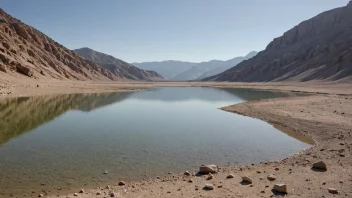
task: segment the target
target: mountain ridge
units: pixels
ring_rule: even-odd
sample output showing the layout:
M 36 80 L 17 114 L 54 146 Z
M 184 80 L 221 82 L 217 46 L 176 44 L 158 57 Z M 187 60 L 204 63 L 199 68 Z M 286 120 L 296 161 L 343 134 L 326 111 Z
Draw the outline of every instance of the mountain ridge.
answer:
M 253 82 L 284 81 L 300 81 L 323 80 L 328 81 L 337 80 L 350 82 L 352 74 L 352 4 L 350 1 L 347 6 L 326 11 L 310 19 L 304 21 L 287 31 L 280 37 L 274 39 L 267 45 L 266 49 L 261 52 L 255 57 L 227 70 L 222 73 L 203 79 L 205 81 L 230 81 Z
M 106 69 L 115 75 L 121 78 L 126 78 L 130 80 L 156 81 L 160 81 L 164 80 L 162 76 L 156 72 L 155 71 L 145 70 L 140 69 L 131 64 L 128 63 L 112 56 L 101 52 L 96 51 L 87 47 L 76 49 L 74 51 L 81 56 L 87 60 L 91 61 L 103 68 Z

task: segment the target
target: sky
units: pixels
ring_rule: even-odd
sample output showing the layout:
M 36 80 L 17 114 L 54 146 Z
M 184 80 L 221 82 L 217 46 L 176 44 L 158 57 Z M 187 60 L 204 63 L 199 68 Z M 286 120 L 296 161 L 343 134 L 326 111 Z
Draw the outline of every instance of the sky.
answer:
M 49 0 L 0 0 L 0 7 L 12 16 L 41 31 L 59 43 L 70 49 L 75 49 L 83 47 L 88 47 L 101 52 L 112 55 L 128 62 L 138 62 L 172 60 L 176 60 L 198 62 L 216 59 L 221 60 L 227 60 L 239 56 L 245 55 L 251 51 L 261 51 L 274 39 L 301 22 L 315 16 L 324 11 L 347 5 L 349 0 L 296 0 L 292 1 L 286 0 L 59 0 L 55 1 Z

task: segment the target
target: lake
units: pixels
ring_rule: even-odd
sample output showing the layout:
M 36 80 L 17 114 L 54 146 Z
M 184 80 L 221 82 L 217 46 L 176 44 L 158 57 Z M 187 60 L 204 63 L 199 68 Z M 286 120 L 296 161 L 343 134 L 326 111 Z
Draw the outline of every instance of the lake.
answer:
M 223 111 L 218 108 L 251 100 L 290 96 L 293 94 L 245 89 L 210 88 L 200 87 L 161 87 L 141 92 L 131 93 L 107 93 L 56 95 L 0 99 L 0 195 L 15 195 L 41 191 L 42 189 L 53 192 L 58 188 L 66 190 L 103 185 L 121 180 L 130 181 L 153 177 L 171 172 L 196 171 L 201 164 L 216 164 L 220 166 L 229 166 L 242 165 L 283 158 L 309 147 L 310 140 L 304 141 L 293 138 L 295 134 L 287 134 L 280 131 L 273 126 L 260 120 Z M 103 174 L 106 170 L 109 174 Z

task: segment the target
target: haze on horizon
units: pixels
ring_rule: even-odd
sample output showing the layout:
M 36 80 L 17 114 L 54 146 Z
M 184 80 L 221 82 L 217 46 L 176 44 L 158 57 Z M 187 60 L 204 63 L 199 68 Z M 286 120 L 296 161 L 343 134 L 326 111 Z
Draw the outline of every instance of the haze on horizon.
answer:
M 346 5 L 349 0 L 299 0 L 293 1 L 271 0 L 266 1 L 258 0 L 220 0 L 216 1 L 208 0 L 187 0 L 171 1 L 155 0 L 141 1 L 133 0 L 115 1 L 75 0 L 77 1 L 65 0 L 56 1 L 38 0 L 25 1 L 19 0 L 1 0 L 0 7 L 13 16 L 41 31 L 66 47 L 72 49 L 87 47 L 116 57 L 129 62 L 143 62 L 169 60 L 176 60 L 198 62 L 216 59 L 221 60 L 227 60 L 237 56 L 243 56 L 252 51 L 262 51 L 268 43 L 302 21 L 313 17 L 321 12 Z

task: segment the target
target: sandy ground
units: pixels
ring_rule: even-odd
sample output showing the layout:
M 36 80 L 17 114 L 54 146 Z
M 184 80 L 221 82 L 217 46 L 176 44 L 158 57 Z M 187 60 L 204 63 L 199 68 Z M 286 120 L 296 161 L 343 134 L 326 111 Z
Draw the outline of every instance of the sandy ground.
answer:
M 278 127 L 298 133 L 312 138 L 315 142 L 314 146 L 295 155 L 277 162 L 269 162 L 241 167 L 224 167 L 210 180 L 206 180 L 206 176 L 193 176 L 198 170 L 187 170 L 194 174 L 186 177 L 181 173 L 172 174 L 133 183 L 127 183 L 123 186 L 118 186 L 118 177 L 115 184 L 94 189 L 84 189 L 84 193 L 77 192 L 77 197 L 110 197 L 110 193 L 114 193 L 114 197 L 155 197 L 159 198 L 174 197 L 271 197 L 279 196 L 298 197 L 352 197 L 352 160 L 351 156 L 352 136 L 352 84 L 342 84 L 315 82 L 311 83 L 119 83 L 65 82 L 61 83 L 53 82 L 36 82 L 29 82 L 25 85 L 21 84 L 11 84 L 5 81 L 0 81 L 0 92 L 7 92 L 2 96 L 34 95 L 81 92 L 128 91 L 133 91 L 154 86 L 198 86 L 241 87 L 289 91 L 310 92 L 315 94 L 302 97 L 269 99 L 243 103 L 223 108 L 223 110 L 261 119 Z M 288 187 L 288 195 L 279 194 L 271 190 L 276 183 L 285 183 Z M 312 164 L 320 159 L 327 164 L 327 171 L 323 172 L 312 170 Z M 242 185 L 241 176 L 249 176 L 253 181 L 253 185 Z M 61 195 L 50 195 L 50 197 L 75 197 L 73 193 L 62 192 Z M 207 184 L 213 184 L 215 188 L 209 191 L 202 189 Z M 277 178 L 274 182 L 267 179 L 268 174 L 275 174 Z M 334 188 L 338 190 L 338 195 L 330 194 L 327 188 Z M 226 179 L 227 174 L 233 174 L 234 178 Z

